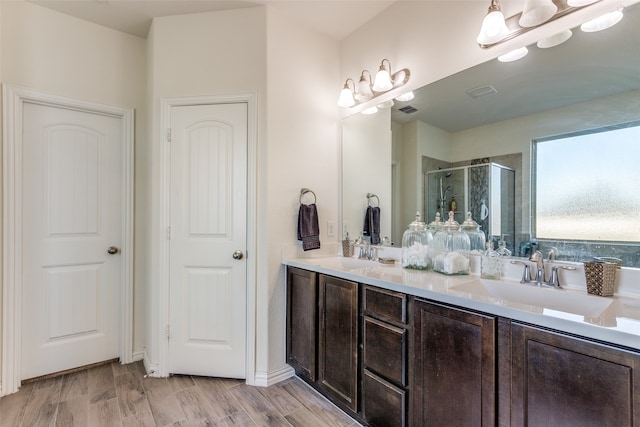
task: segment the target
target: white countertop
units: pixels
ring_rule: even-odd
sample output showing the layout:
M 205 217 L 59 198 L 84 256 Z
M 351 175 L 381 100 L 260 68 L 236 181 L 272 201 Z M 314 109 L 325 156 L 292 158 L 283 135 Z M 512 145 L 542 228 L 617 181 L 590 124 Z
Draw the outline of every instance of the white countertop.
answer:
M 398 264 L 390 265 L 372 261 L 330 255 L 315 257 L 284 257 L 283 263 L 286 265 L 392 290 L 431 300 L 455 305 L 590 338 L 640 350 L 640 298 L 633 296 L 602 297 L 588 294 L 584 289 L 552 289 L 520 284 L 517 280 L 496 281 L 480 279 L 479 275 L 448 276 L 430 271 L 403 269 Z

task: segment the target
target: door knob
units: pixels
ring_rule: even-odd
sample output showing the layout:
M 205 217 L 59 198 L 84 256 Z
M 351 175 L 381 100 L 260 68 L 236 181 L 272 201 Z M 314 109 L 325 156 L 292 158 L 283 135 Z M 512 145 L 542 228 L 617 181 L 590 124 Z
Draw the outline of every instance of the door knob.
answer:
M 243 252 L 239 250 L 237 250 L 232 254 L 233 259 L 239 260 L 243 258 Z
M 118 253 L 119 252 L 119 248 L 115 246 L 111 246 L 107 249 L 107 253 L 111 255 L 114 255 Z

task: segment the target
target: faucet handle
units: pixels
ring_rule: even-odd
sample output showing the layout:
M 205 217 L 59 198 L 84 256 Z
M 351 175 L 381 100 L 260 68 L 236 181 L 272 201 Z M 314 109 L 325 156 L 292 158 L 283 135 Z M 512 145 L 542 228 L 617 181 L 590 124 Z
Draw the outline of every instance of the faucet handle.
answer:
M 554 288 L 561 289 L 562 287 L 560 283 L 559 278 L 558 270 L 562 269 L 563 270 L 576 270 L 576 267 L 563 265 L 554 265 L 551 269 L 551 276 L 548 284 L 554 287 Z
M 531 280 L 530 266 L 527 262 L 519 260 L 513 260 L 512 259 L 511 264 L 519 264 L 524 266 L 524 269 L 522 278 L 520 282 L 522 284 L 530 282 L 532 279 Z

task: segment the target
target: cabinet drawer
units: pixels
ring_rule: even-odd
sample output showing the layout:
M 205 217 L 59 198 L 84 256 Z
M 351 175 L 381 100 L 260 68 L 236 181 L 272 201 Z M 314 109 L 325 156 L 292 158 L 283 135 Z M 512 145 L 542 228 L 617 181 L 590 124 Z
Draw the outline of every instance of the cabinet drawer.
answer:
M 368 317 L 364 317 L 364 364 L 366 368 L 387 379 L 394 382 L 399 385 L 403 386 L 407 385 L 406 365 L 407 355 L 407 330 L 396 327 Z
M 363 379 L 363 413 L 364 417 L 370 426 L 399 427 L 404 427 L 406 423 L 407 400 L 406 391 L 395 386 L 365 369 Z
M 363 306 L 365 314 L 379 319 L 406 324 L 407 322 L 407 298 L 405 294 L 396 292 L 382 290 L 374 287 L 365 286 L 364 291 Z

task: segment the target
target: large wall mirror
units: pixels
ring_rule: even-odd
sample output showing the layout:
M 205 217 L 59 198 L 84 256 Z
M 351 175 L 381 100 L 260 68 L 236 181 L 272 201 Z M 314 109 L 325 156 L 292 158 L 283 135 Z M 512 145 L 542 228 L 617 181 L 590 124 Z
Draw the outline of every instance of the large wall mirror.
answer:
M 561 260 L 580 261 L 592 256 L 614 256 L 623 259 L 623 266 L 640 267 L 640 241 L 603 240 L 596 242 L 538 238 L 535 228 L 535 201 L 547 196 L 535 192 L 535 142 L 564 135 L 582 134 L 610 127 L 638 125 L 640 115 L 640 3 L 624 9 L 624 19 L 614 27 L 596 33 L 585 33 L 576 27 L 566 42 L 551 48 L 541 48 L 531 45 L 527 56 L 517 62 L 504 63 L 493 60 L 415 90 L 416 99 L 408 102 L 398 102 L 384 114 L 365 117 L 360 114 L 348 117 L 343 121 L 343 198 L 342 205 L 343 231 L 347 228 L 352 236 L 358 236 L 367 203 L 365 193 L 384 193 L 384 204 L 381 209 L 381 234 L 400 246 L 403 232 L 419 210 L 431 222 L 433 212 L 451 209 L 451 197 L 456 198 L 459 223 L 466 210 L 475 210 L 474 218 L 482 216 L 482 205 L 491 208 L 489 201 L 478 195 L 470 181 L 472 166 L 491 162 L 514 172 L 513 200 L 501 197 L 514 205 L 513 228 L 508 231 L 509 246 L 515 256 L 526 255 L 532 244 L 546 255 L 551 248 L 558 248 Z M 628 189 L 627 183 L 635 178 L 627 172 L 640 170 L 640 135 L 636 134 L 632 151 L 615 153 L 626 161 L 607 185 Z M 628 212 L 630 232 L 640 235 L 640 207 Z M 488 224 L 482 228 L 494 238 L 506 232 L 498 227 L 493 231 Z M 557 176 L 557 189 L 565 187 L 568 178 Z M 603 223 L 616 220 L 605 212 L 601 219 Z M 599 152 L 613 151 L 603 142 Z M 593 188 L 591 193 L 597 198 L 600 189 Z M 391 129 L 391 135 L 380 130 Z

